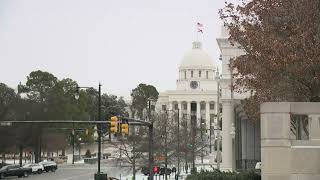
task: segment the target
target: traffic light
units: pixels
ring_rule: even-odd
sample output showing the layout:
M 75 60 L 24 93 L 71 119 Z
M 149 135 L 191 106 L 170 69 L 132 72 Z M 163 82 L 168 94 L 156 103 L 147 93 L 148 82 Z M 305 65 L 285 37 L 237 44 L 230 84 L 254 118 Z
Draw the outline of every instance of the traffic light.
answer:
M 158 174 L 159 173 L 159 169 L 158 166 L 154 166 L 153 168 L 153 172 L 154 174 Z
M 122 125 L 121 123 L 121 133 L 126 134 L 124 135 L 128 135 L 129 131 L 129 127 L 127 123 L 123 123 Z
M 118 117 L 116 116 L 112 116 L 111 119 L 110 133 L 114 133 L 118 132 Z

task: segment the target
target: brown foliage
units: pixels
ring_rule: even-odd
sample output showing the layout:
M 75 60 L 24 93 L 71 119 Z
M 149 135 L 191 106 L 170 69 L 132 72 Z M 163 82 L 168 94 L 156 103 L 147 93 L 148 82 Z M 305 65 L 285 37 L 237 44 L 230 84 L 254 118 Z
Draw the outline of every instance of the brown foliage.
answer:
M 253 90 L 255 95 L 244 102 L 256 108 L 261 102 L 272 101 L 318 101 L 320 93 L 320 25 L 320 0 L 250 0 L 240 5 L 236 5 L 226 2 L 225 8 L 220 10 L 220 16 L 230 31 L 230 36 L 229 40 L 235 45 L 239 45 L 245 50 L 246 54 L 238 57 L 232 61 L 231 66 L 235 73 L 233 74 L 235 87 L 236 90 L 240 91 L 240 87 L 246 91 Z M 248 112 L 253 116 L 257 116 L 256 112 Z

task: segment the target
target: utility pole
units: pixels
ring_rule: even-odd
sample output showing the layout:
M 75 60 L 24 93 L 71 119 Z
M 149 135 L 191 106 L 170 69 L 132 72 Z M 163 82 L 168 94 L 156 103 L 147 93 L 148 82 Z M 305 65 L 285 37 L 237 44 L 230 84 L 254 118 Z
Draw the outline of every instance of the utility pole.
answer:
M 72 129 L 72 164 L 74 164 L 74 155 L 75 151 L 74 153 L 75 149 L 75 136 L 74 123 L 72 123 L 73 128 Z
M 154 175 L 153 174 L 153 145 L 154 144 L 153 139 L 153 121 L 151 119 L 151 101 L 149 100 L 148 114 L 149 124 L 150 122 L 149 129 L 149 180 L 153 180 Z
M 98 128 L 97 127 L 98 131 L 98 174 L 100 174 L 100 168 L 101 152 L 101 128 L 100 124 L 97 124 Z M 99 82 L 99 88 L 98 103 L 98 121 L 101 121 L 101 85 Z
M 192 173 L 195 172 L 196 169 L 195 164 L 195 144 L 196 128 L 196 124 L 195 119 L 196 117 L 191 115 L 191 124 L 192 122 L 191 128 L 192 126 L 191 130 L 192 134 L 191 132 L 192 136 L 192 169 L 191 171 Z
M 168 159 L 167 154 L 167 128 L 168 118 L 168 114 L 166 110 L 166 116 L 165 125 L 164 129 L 165 127 L 165 180 L 167 180 L 167 157 Z
M 221 157 L 220 148 L 220 130 L 221 128 L 219 122 L 220 124 L 220 82 L 219 73 L 217 78 L 216 76 L 217 84 L 217 126 L 218 124 L 217 132 L 218 130 L 217 135 L 218 138 L 217 143 L 217 153 L 216 157 L 217 161 L 217 169 L 220 170 L 220 162 L 221 158 L 220 155 Z
M 179 110 L 180 111 L 178 107 L 177 119 L 178 121 L 177 125 L 178 127 L 178 134 L 177 141 L 178 139 L 177 152 L 178 167 L 178 178 L 180 174 L 180 121 L 179 112 L 180 114 Z

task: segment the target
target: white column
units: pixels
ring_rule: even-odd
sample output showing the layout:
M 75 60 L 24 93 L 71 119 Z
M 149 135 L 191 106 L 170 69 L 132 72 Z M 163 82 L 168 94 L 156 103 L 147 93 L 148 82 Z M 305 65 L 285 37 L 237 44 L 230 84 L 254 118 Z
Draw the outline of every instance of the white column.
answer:
M 169 102 L 169 106 L 168 109 L 169 111 L 173 110 L 173 102 Z
M 209 103 L 211 102 L 207 101 L 206 104 L 206 119 L 207 129 L 210 129 L 210 104 Z
M 191 102 L 187 102 L 187 126 L 190 127 L 191 127 Z
M 197 101 L 197 110 L 196 114 L 197 118 L 196 118 L 198 122 L 199 123 L 197 123 L 200 128 L 201 124 L 201 119 L 200 106 L 200 101 Z
M 222 162 L 221 169 L 224 170 L 232 170 L 232 156 L 233 158 L 232 151 L 233 153 L 232 146 L 232 137 L 230 133 L 231 131 L 231 125 L 233 121 L 234 112 L 233 107 L 231 100 L 222 100 L 222 107 L 223 105 L 222 112 Z
M 182 119 L 182 102 L 178 102 L 179 116 L 180 119 Z

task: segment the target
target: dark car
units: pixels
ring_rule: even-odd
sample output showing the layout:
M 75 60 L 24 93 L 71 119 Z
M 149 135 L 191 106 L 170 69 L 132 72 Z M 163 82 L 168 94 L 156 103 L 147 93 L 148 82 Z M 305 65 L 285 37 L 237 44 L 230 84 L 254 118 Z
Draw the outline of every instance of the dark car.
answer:
M 149 170 L 148 167 L 142 167 L 141 171 L 144 175 L 148 175 L 149 174 Z
M 11 164 L 4 163 L 0 163 L 0 168 L 4 167 L 5 166 L 9 165 Z
M 168 175 L 170 175 L 172 171 L 170 168 L 166 168 L 168 169 L 165 171 L 165 167 L 161 168 L 160 169 L 159 175 L 160 173 L 160 175 L 164 175 L 166 173 Z
M 45 161 L 38 163 L 41 164 L 44 168 L 45 171 L 48 172 L 50 171 L 55 172 L 58 168 L 56 163 L 52 161 Z
M 27 177 L 32 173 L 32 169 L 31 168 L 27 168 L 21 167 L 18 165 L 9 165 L 2 167 L 0 170 L 0 179 L 2 179 L 6 177 L 13 176 L 23 177 Z

